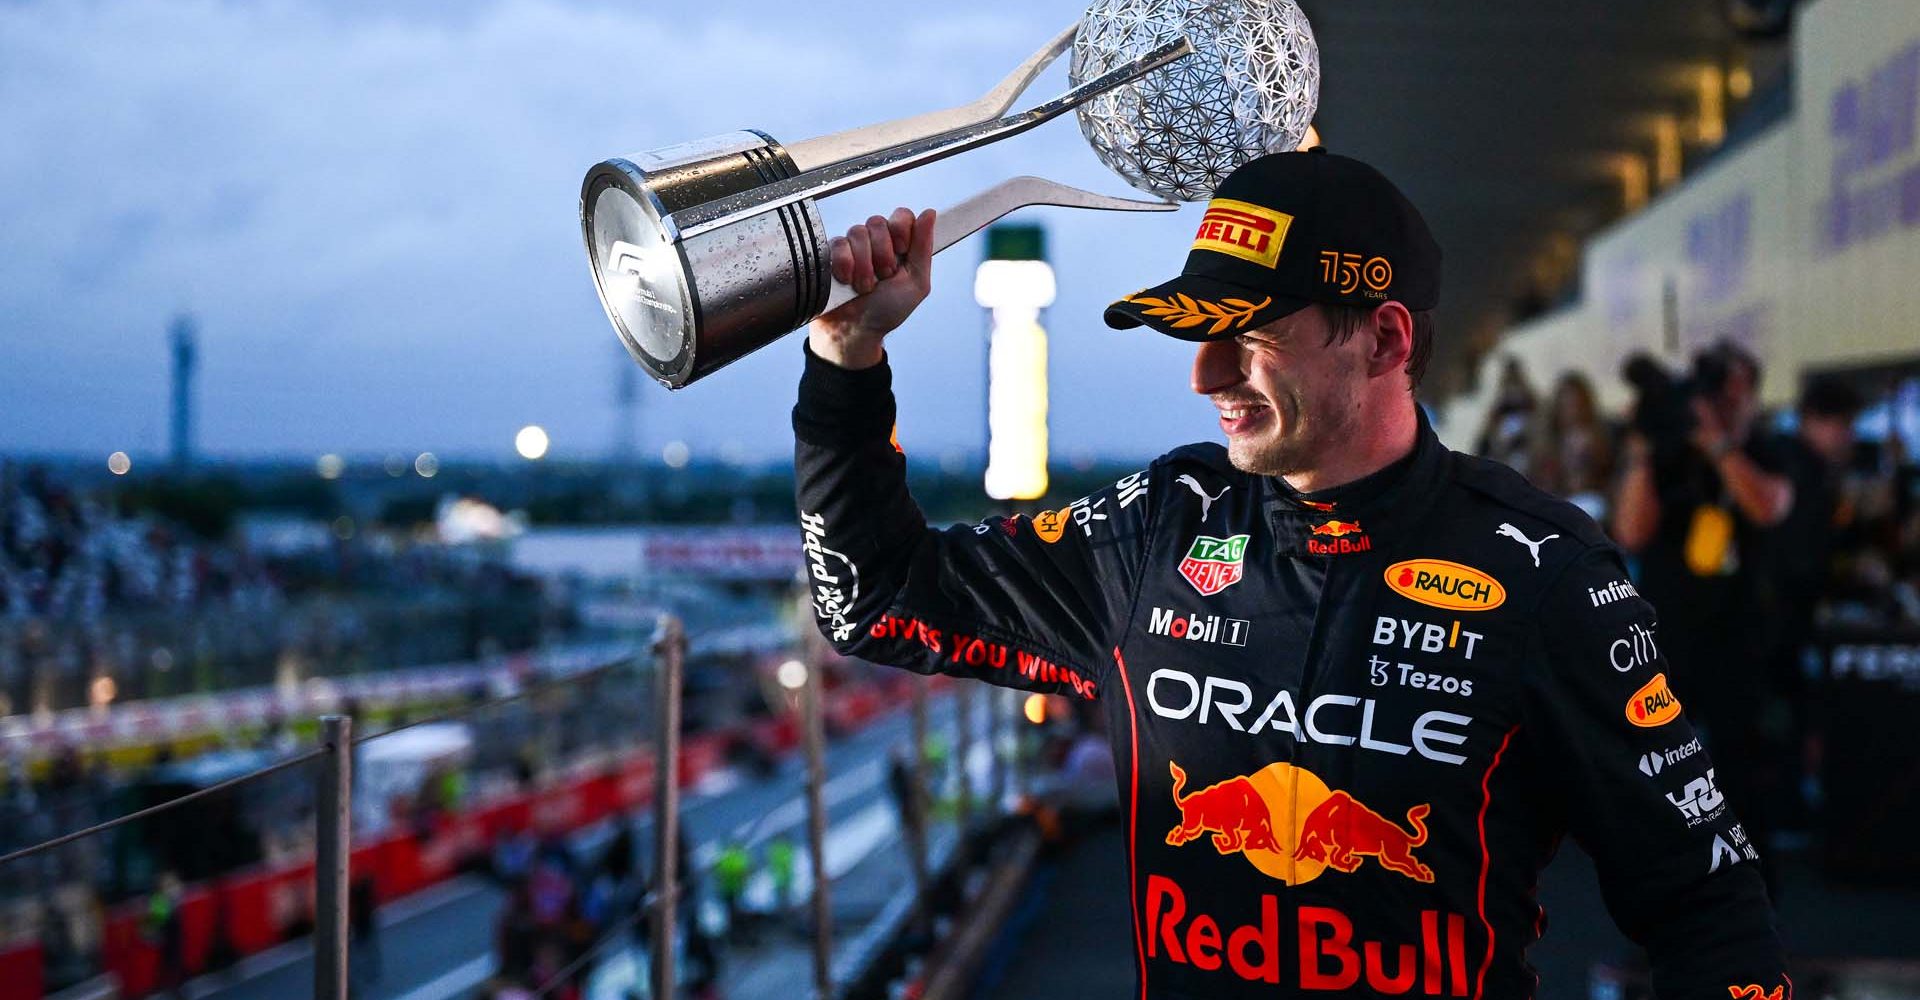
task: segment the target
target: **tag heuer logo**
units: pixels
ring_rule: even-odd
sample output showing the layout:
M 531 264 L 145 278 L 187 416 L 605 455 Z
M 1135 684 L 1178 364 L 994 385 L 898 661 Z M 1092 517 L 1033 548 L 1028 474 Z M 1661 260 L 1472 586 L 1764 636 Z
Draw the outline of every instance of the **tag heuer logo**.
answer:
M 1219 538 L 1202 535 L 1195 538 L 1179 566 L 1179 572 L 1202 596 L 1213 596 L 1242 579 L 1245 550 L 1250 536 L 1245 533 L 1225 538 Z

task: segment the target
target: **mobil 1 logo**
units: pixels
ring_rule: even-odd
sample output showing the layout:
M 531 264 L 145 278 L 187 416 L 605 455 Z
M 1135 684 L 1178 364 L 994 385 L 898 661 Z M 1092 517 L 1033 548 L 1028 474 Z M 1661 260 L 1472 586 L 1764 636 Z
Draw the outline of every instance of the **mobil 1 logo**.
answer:
M 1250 620 L 1229 618 L 1213 614 L 1185 613 L 1155 606 L 1150 613 L 1147 631 L 1152 634 L 1178 639 L 1245 647 L 1250 629 Z

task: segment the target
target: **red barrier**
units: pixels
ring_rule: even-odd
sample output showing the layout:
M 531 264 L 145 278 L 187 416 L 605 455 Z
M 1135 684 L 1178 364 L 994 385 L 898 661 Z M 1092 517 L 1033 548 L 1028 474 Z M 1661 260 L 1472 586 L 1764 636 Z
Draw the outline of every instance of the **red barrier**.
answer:
M 179 908 L 181 943 L 181 960 L 184 973 L 190 976 L 206 969 L 208 958 L 211 952 L 218 914 L 216 906 L 215 887 L 195 886 L 184 891 Z
M 753 737 L 762 750 L 773 753 L 783 753 L 798 745 L 799 729 L 795 716 L 790 713 L 778 717 L 760 720 L 753 724 Z
M 228 924 L 229 940 L 240 955 L 248 955 L 268 948 L 280 941 L 280 925 L 273 918 L 269 891 L 271 875 L 270 870 L 263 869 L 229 878 L 225 884 L 225 914 Z
M 430 884 L 422 862 L 424 848 L 421 840 L 408 832 L 396 832 L 378 841 L 379 848 L 373 874 L 376 901 L 382 905 L 410 894 Z
M 40 944 L 36 941 L 0 948 L 0 1000 L 40 1000 L 43 988 L 43 954 Z
M 607 770 L 553 786 L 476 805 L 459 814 L 437 817 L 425 836 L 407 827 L 355 848 L 351 860 L 352 877 L 373 876 L 378 901 L 386 903 L 446 880 L 471 861 L 483 857 L 501 837 L 528 830 L 544 835 L 570 832 L 625 810 L 645 808 L 652 800 L 655 763 L 652 753 L 642 749 Z M 254 954 L 310 929 L 314 913 L 311 858 L 287 864 L 244 871 L 208 886 L 189 887 L 180 906 L 182 949 L 188 976 L 204 971 L 215 950 L 217 927 L 236 958 Z M 118 906 L 108 913 L 103 929 L 102 965 L 119 979 L 122 997 L 139 998 L 156 989 L 159 958 L 155 945 L 142 937 L 143 898 Z M 681 787 L 692 786 L 725 762 L 727 746 L 750 735 L 775 752 L 792 748 L 798 740 L 797 720 L 789 715 L 743 727 L 692 735 L 683 740 L 676 776 Z M 37 942 L 0 952 L 0 1000 L 40 1000 L 43 957 Z M 902 685 L 883 693 L 872 688 L 837 690 L 829 700 L 828 713 L 847 728 L 856 728 L 906 696 Z
M 145 903 L 132 903 L 110 911 L 104 922 L 102 940 L 103 963 L 119 982 L 122 995 L 129 997 L 143 996 L 154 988 L 158 956 L 155 950 L 141 935 L 141 911 Z

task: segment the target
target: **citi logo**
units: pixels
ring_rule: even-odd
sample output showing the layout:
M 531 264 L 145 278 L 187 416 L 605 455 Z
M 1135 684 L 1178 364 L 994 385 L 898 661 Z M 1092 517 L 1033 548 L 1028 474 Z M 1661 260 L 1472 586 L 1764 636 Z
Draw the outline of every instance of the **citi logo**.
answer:
M 1245 646 L 1250 629 L 1250 620 L 1226 618 L 1219 615 L 1181 614 L 1169 609 L 1154 607 L 1150 613 L 1148 631 L 1152 634 L 1178 639 L 1241 646 Z
M 1616 580 L 1601 588 L 1589 588 L 1590 605 L 1597 607 L 1631 597 L 1639 596 L 1637 590 L 1631 582 L 1623 580 Z
M 1653 629 L 1634 623 L 1629 625 L 1628 634 L 1613 641 L 1609 649 L 1610 663 L 1617 672 L 1627 673 L 1640 666 L 1655 662 L 1660 656 Z

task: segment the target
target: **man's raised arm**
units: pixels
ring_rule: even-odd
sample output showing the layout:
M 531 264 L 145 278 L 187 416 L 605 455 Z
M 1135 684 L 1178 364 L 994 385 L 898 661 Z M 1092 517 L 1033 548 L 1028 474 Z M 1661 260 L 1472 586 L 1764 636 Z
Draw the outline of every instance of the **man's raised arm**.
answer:
M 819 627 L 841 652 L 916 670 L 977 677 L 999 684 L 1090 698 L 1096 696 L 1132 592 L 1148 528 L 1148 475 L 1136 474 L 1065 509 L 1036 517 L 996 518 L 971 526 L 932 530 L 907 491 L 904 456 L 894 442 L 895 404 L 882 340 L 922 302 L 930 289 L 933 212 L 916 216 L 901 208 L 889 220 L 876 216 L 831 247 L 834 277 L 851 284 L 859 296 L 813 323 L 794 414 L 798 504 L 814 611 Z

